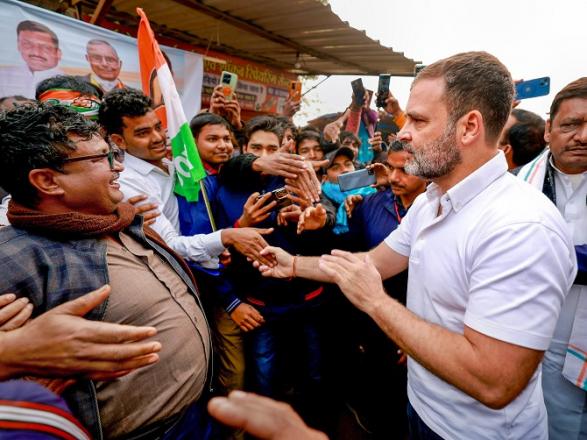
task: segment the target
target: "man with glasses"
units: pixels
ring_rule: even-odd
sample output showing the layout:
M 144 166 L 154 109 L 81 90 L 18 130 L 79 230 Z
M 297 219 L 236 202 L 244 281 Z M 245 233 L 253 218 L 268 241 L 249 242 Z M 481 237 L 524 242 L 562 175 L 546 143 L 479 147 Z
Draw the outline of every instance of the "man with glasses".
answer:
M 5 67 L 0 72 L 0 97 L 16 95 L 20 95 L 31 99 L 35 97 L 35 89 L 38 83 L 47 78 L 64 73 L 57 66 L 61 59 L 62 53 L 59 47 L 59 41 L 57 35 L 48 27 L 43 24 L 30 20 L 26 20 L 19 23 L 17 27 L 17 48 L 25 65 Z
M 109 381 L 102 376 L 77 376 L 63 395 L 76 416 L 95 438 L 181 438 L 203 438 L 201 412 L 198 401 L 207 383 L 211 354 L 211 345 L 208 324 L 202 309 L 197 288 L 183 259 L 177 255 L 135 215 L 135 208 L 123 201 L 118 179 L 124 168 L 118 151 L 111 149 L 100 133 L 97 125 L 66 106 L 40 104 L 36 106 L 23 106 L 0 115 L 0 185 L 13 194 L 7 215 L 12 225 L 0 229 L 0 264 L 4 270 L 0 282 L 0 292 L 13 292 L 18 297 L 27 297 L 34 306 L 36 316 L 108 283 L 112 289 L 108 301 L 92 309 L 85 317 L 91 320 L 157 329 L 157 340 L 147 339 L 154 346 L 148 346 L 149 366 Z
M 100 102 L 101 93 L 99 89 L 88 83 L 79 77 L 66 75 L 59 75 L 42 80 L 37 86 L 34 97 L 39 101 L 54 105 L 60 105 L 69 107 L 73 110 L 77 111 L 85 117 L 93 120 L 97 119 Z M 9 202 L 11 198 L 9 194 L 4 193 L 0 207 L 0 226 L 8 225 L 9 222 L 6 216 Z
M 115 88 L 123 88 L 124 84 L 120 81 L 119 76 L 121 70 L 122 64 L 114 47 L 108 41 L 97 39 L 91 39 L 86 46 L 86 59 L 90 65 L 92 72 L 85 77 L 89 82 L 98 87 L 105 93 Z

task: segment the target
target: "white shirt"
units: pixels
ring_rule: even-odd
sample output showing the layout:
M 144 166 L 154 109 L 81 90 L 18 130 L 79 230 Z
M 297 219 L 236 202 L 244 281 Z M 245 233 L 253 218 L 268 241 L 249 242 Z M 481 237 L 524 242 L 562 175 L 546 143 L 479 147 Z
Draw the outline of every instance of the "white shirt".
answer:
M 556 195 L 556 205 L 566 221 L 568 226 L 572 232 L 574 245 L 580 245 L 587 244 L 587 172 L 572 175 L 563 173 L 554 164 L 551 155 L 549 159 L 555 171 L 554 175 Z M 580 300 L 582 295 L 587 297 L 587 285 L 574 284 L 570 290 L 562 310 L 552 341 L 551 350 L 560 355 L 558 362 L 562 365 L 577 314 L 580 309 Z M 582 315 L 580 319 L 586 319 Z
M 55 68 L 42 71 L 31 72 L 26 64 L 21 66 L 5 67 L 0 70 L 0 97 L 19 95 L 35 100 L 35 94 L 38 83 L 45 79 L 58 75 L 63 75 L 64 73 L 61 69 Z
M 156 231 L 171 248 L 183 257 L 210 267 L 217 266 L 217 256 L 225 250 L 221 238 L 221 230 L 208 234 L 198 234 L 191 236 L 181 236 L 179 231 L 178 204 L 173 191 L 174 183 L 172 162 L 164 160 L 169 169 L 170 174 L 143 160 L 127 154 L 124 161 L 125 169 L 120 175 L 119 181 L 126 200 L 136 195 L 145 194 L 148 198 L 145 203 L 156 203 L 161 213 L 151 227 Z
M 507 164 L 501 151 L 495 157 L 443 194 L 436 184 L 431 184 L 425 193 L 419 196 L 400 225 L 385 241 L 390 248 L 409 258 L 409 271 L 407 307 L 421 318 L 462 335 L 465 325 L 490 337 L 536 350 L 547 350 L 562 304 L 576 273 L 576 258 L 570 235 L 560 214 L 545 196 L 507 172 Z M 493 410 L 434 375 L 411 358 L 408 362 L 408 397 L 416 412 L 430 428 L 445 439 L 547 439 L 547 422 L 540 378 L 540 368 L 535 372 L 527 386 L 517 398 L 501 410 Z
M 10 223 L 7 218 L 8 205 L 10 200 L 12 196 L 8 195 L 3 198 L 1 203 L 0 206 L 0 226 L 6 226 L 10 224 Z

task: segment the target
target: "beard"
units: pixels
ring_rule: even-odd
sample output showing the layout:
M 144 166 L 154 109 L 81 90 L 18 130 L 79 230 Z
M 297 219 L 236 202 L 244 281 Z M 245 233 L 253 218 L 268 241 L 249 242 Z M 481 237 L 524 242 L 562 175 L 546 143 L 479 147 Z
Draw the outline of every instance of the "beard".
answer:
M 449 124 L 442 135 L 418 149 L 415 149 L 412 144 L 405 144 L 404 149 L 413 155 L 406 161 L 404 169 L 406 173 L 426 179 L 431 179 L 443 177 L 450 173 L 458 164 L 462 162 L 462 157 L 460 151 L 456 145 L 455 139 L 455 124 Z

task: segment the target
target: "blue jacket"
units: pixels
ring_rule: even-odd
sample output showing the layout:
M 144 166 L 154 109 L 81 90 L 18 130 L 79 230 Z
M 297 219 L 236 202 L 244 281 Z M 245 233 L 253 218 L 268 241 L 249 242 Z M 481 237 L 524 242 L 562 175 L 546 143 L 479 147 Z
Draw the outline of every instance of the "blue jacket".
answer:
M 227 271 L 230 275 L 237 290 L 240 298 L 258 306 L 275 306 L 302 305 L 309 301 L 322 295 L 312 295 L 321 288 L 321 284 L 304 279 L 296 278 L 291 281 L 264 277 L 248 262 L 241 255 L 233 255 L 233 260 Z M 250 188 L 251 180 L 246 189 L 233 187 L 229 185 L 221 185 L 217 193 L 218 205 L 218 213 L 217 220 L 219 228 L 231 227 L 241 215 L 244 204 L 252 192 L 272 191 L 284 185 L 283 180 L 277 177 L 267 177 L 256 182 L 256 188 Z M 273 234 L 263 236 L 270 245 L 280 247 L 292 254 L 304 254 L 313 253 L 311 242 L 315 236 L 311 234 L 298 236 L 294 227 L 284 227 L 276 226 L 276 211 L 268 219 L 256 226 L 260 228 L 275 228 Z
M 190 261 L 186 261 L 192 271 L 212 295 L 211 300 L 218 303 L 230 314 L 241 302 L 235 292 L 235 288 L 230 281 L 225 275 L 224 266 L 217 269 L 207 269 L 197 264 Z M 206 207 L 202 196 L 195 202 L 189 202 L 183 197 L 176 194 L 178 204 L 180 231 L 183 236 L 189 236 L 197 234 L 207 234 L 213 232 Z M 208 174 L 204 180 L 204 186 L 210 202 L 212 213 L 215 218 L 218 211 L 218 205 L 217 194 L 219 186 L 218 174 Z
M 366 196 L 363 201 L 356 206 L 349 221 L 350 236 L 355 242 L 362 243 L 361 250 L 368 250 L 378 245 L 394 230 L 399 226 L 401 220 L 407 213 L 407 211 L 389 188 L 384 191 L 380 191 L 376 193 Z
M 390 188 L 385 190 L 366 196 L 362 202 L 356 206 L 349 221 L 350 232 L 346 236 L 350 243 L 351 251 L 367 251 L 377 246 L 393 231 L 398 227 L 402 219 L 407 213 L 400 200 L 393 193 Z M 405 303 L 407 288 L 407 270 L 384 281 L 384 286 L 387 292 L 399 301 Z
M 34 317 L 63 303 L 77 298 L 108 283 L 109 279 L 106 256 L 107 248 L 105 240 L 89 239 L 77 239 L 73 240 L 53 238 L 9 226 L 0 229 L 0 266 L 3 270 L 0 279 L 0 292 L 12 292 L 21 297 L 26 296 L 34 306 Z M 90 432 L 94 439 L 101 440 L 102 436 L 95 386 L 91 380 L 81 378 L 66 391 L 63 396 L 73 413 Z M 137 216 L 133 222 L 125 231 L 142 244 L 156 251 L 181 277 L 200 306 L 198 291 L 190 276 L 184 269 L 178 258 L 163 246 L 145 235 L 142 228 L 142 217 Z M 87 319 L 102 320 L 105 313 L 107 301 L 86 314 Z M 205 346 L 211 341 L 203 341 Z

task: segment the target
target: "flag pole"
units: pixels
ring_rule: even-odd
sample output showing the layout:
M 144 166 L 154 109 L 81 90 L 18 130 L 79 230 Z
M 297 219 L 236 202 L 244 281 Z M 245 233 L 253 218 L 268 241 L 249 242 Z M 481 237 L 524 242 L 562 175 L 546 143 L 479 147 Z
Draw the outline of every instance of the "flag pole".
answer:
M 205 179 L 201 179 L 199 182 L 201 191 L 210 223 L 213 232 L 217 231 L 217 227 L 214 219 L 209 200 L 205 187 L 204 182 Z

